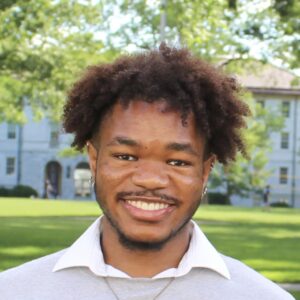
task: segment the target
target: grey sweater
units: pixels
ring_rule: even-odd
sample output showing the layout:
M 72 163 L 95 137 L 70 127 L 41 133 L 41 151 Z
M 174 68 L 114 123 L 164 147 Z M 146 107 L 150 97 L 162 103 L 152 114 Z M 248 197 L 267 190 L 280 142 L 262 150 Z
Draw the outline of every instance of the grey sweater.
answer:
M 53 273 L 52 270 L 56 262 L 65 251 L 60 251 L 25 264 L 19 267 L 0 273 L 0 300 L 78 300 L 116 300 L 116 298 L 108 286 L 103 277 L 97 277 L 86 267 L 80 267 L 66 269 Z M 203 300 L 291 300 L 294 298 L 275 284 L 237 260 L 222 255 L 231 275 L 231 280 L 226 279 L 217 273 L 211 270 L 202 268 L 194 268 L 187 275 L 176 278 L 164 291 L 157 299 L 160 300 L 184 300 L 198 299 Z M 143 278 L 137 279 L 109 278 L 110 284 L 120 299 L 125 300 L 152 300 L 168 283 L 171 280 L 167 278 L 161 279 L 154 279 Z

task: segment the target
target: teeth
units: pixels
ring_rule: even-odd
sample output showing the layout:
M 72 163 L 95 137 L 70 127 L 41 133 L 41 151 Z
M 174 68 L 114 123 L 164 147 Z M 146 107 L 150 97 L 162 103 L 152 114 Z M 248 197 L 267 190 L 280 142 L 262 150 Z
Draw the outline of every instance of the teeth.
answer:
M 128 200 L 127 202 L 131 205 L 140 209 L 152 211 L 154 210 L 158 210 L 167 208 L 169 206 L 166 204 L 159 203 L 155 203 L 149 202 L 151 203 L 140 201 L 136 201 Z

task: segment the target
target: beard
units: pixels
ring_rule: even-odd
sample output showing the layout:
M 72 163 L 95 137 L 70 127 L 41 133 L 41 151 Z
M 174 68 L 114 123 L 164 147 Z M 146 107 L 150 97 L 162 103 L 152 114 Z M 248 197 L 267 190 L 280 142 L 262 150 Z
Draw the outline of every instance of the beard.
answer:
M 99 205 L 102 210 L 104 215 L 110 224 L 117 234 L 119 242 L 122 246 L 130 250 L 135 251 L 148 251 L 146 252 L 153 251 L 159 251 L 171 240 L 183 230 L 192 218 L 195 212 L 198 208 L 201 202 L 201 198 L 192 205 L 186 214 L 183 218 L 181 223 L 177 227 L 172 229 L 169 235 L 158 241 L 142 241 L 133 239 L 124 232 L 116 219 L 112 215 L 106 204 L 105 199 L 101 199 L 101 191 L 97 189 L 95 184 L 94 189 L 97 201 Z M 168 196 L 162 195 L 162 198 L 171 198 Z M 152 192 L 146 191 L 142 193 L 146 193 L 154 193 Z

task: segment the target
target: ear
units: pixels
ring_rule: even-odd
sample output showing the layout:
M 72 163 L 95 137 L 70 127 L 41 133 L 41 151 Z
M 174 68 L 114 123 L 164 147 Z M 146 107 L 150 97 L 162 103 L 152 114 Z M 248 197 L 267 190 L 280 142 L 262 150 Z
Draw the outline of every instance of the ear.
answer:
M 212 170 L 214 165 L 216 161 L 216 157 L 215 155 L 211 155 L 208 159 L 205 160 L 203 164 L 202 179 L 202 184 L 203 188 L 207 186 L 208 179 L 211 171 Z
M 97 155 L 97 150 L 93 144 L 89 141 L 88 141 L 86 145 L 87 149 L 87 152 L 89 160 L 89 164 L 90 168 L 93 178 L 95 178 L 96 173 Z

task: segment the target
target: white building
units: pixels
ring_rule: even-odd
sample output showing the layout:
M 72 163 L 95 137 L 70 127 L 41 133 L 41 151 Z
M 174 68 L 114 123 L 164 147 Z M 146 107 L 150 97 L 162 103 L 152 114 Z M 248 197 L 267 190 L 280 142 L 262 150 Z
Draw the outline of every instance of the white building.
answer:
M 272 173 L 267 183 L 270 185 L 270 202 L 285 202 L 294 207 L 300 207 L 300 86 L 297 78 L 292 74 L 284 70 L 271 66 L 260 66 L 257 73 L 252 75 L 248 74 L 239 78 L 243 85 L 247 87 L 253 94 L 255 99 L 261 103 L 267 109 L 272 110 L 275 108 L 282 113 L 285 119 L 284 127 L 281 132 L 271 133 L 272 151 L 269 158 L 270 160 L 267 167 Z
M 90 197 L 91 192 L 89 180 L 90 178 L 90 173 L 86 155 L 79 155 L 75 157 L 63 157 L 60 155 L 61 151 L 70 145 L 72 138 L 70 135 L 61 133 L 61 130 L 58 125 L 46 119 L 36 122 L 34 121 L 30 108 L 26 107 L 25 112 L 29 122 L 22 126 L 4 123 L 0 124 L 0 185 L 9 188 L 19 184 L 30 186 L 36 190 L 40 197 L 44 197 L 47 191 L 47 179 L 51 184 L 52 188 L 57 193 L 59 198 L 67 199 L 82 198 L 86 198 Z
M 29 121 L 23 126 L 4 123 L 0 124 L 0 186 L 11 188 L 17 184 L 28 185 L 34 188 L 41 197 L 46 194 L 46 180 L 50 182 L 60 197 L 64 199 L 91 198 L 91 191 L 89 181 L 90 175 L 86 155 L 81 155 L 74 157 L 61 157 L 60 154 L 63 149 L 69 147 L 72 139 L 71 135 L 63 134 L 58 126 L 46 119 L 39 122 L 34 122 L 30 109 L 26 108 L 26 114 Z M 272 151 L 268 168 L 272 174 L 267 182 L 271 186 L 270 202 L 284 201 L 295 207 L 300 207 L 300 87 L 294 87 L 291 82 L 296 78 L 292 74 L 274 67 L 259 67 L 259 74 L 253 75 L 241 76 L 239 80 L 253 92 L 255 99 L 267 108 L 279 107 L 285 117 L 285 126 L 281 133 L 273 133 L 271 137 L 272 143 Z M 247 201 L 238 201 L 237 204 L 247 204 L 253 205 L 252 198 Z

